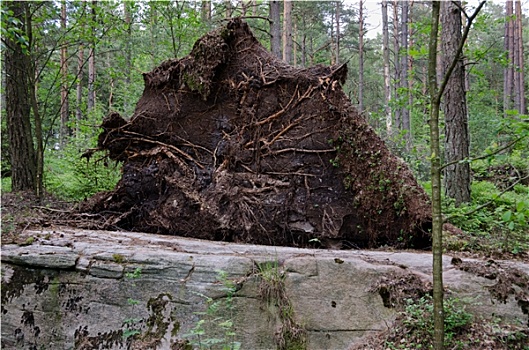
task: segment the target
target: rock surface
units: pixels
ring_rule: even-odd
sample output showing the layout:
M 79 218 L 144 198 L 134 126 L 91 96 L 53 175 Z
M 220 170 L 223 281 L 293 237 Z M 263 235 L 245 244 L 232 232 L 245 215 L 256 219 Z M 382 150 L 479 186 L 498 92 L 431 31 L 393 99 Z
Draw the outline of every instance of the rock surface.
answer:
M 385 300 L 371 288 L 382 278 L 392 275 L 414 274 L 426 283 L 431 279 L 431 253 L 404 251 L 395 252 L 371 251 L 319 250 L 236 244 L 140 233 L 80 230 L 69 228 L 52 229 L 26 232 L 28 245 L 2 245 L 2 349 L 182 349 L 183 339 L 198 343 L 199 325 L 203 325 L 202 342 L 225 337 L 224 342 L 239 341 L 244 349 L 274 349 L 291 344 L 296 340 L 304 341 L 307 349 L 345 349 L 352 343 L 362 341 L 361 337 L 389 326 L 396 310 L 384 306 Z M 487 287 L 493 285 L 495 281 L 464 272 L 451 265 L 451 256 L 443 259 L 445 287 L 456 296 L 466 301 L 471 309 L 485 316 L 493 315 L 526 323 L 528 319 L 511 295 L 504 304 L 493 301 Z M 529 275 L 529 264 L 504 262 Z M 200 314 L 209 308 L 210 314 Z M 232 330 L 235 336 L 225 336 Z M 234 287 L 230 293 L 227 286 Z

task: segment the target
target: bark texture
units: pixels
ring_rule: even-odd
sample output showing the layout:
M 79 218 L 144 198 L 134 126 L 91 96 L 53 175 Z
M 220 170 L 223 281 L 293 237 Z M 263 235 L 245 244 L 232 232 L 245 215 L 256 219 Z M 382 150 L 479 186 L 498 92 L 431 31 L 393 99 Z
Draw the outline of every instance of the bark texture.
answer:
M 270 19 L 271 47 L 271 51 L 276 57 L 281 58 L 281 33 L 280 10 L 280 1 L 276 0 L 274 1 L 270 1 L 269 5 L 270 7 L 269 12 L 270 10 Z
M 35 149 L 34 149 L 30 115 L 30 79 L 31 66 L 30 57 L 13 37 L 7 37 L 5 53 L 6 85 L 6 103 L 7 131 L 9 139 L 9 147 L 12 175 L 12 191 L 36 191 L 36 176 L 37 170 Z M 25 32 L 26 17 L 29 11 L 27 2 L 12 1 L 7 3 L 9 10 L 13 11 L 13 16 L 20 21 Z
M 445 163 L 454 163 L 444 168 L 444 182 L 445 194 L 449 197 L 454 199 L 457 206 L 470 200 L 470 187 L 471 181 L 470 164 L 466 162 L 457 163 L 462 160 L 468 159 L 470 150 L 470 138 L 468 128 L 468 118 L 465 85 L 465 70 L 462 57 L 456 57 L 462 38 L 462 26 L 461 19 L 460 2 L 442 2 L 441 11 L 441 21 L 442 25 L 441 36 L 441 48 L 444 73 L 456 58 L 457 63 L 446 85 L 442 107 L 445 119 Z

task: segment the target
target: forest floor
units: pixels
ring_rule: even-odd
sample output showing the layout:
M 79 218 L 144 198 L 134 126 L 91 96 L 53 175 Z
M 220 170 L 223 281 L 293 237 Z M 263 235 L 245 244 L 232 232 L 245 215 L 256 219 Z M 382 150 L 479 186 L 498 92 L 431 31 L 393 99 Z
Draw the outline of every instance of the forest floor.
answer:
M 1 195 L 2 231 L 1 240 L 2 244 L 13 243 L 23 245 L 29 244 L 23 234 L 24 230 L 56 226 L 93 227 L 99 218 L 71 215 L 78 208 L 78 203 L 63 201 L 47 195 L 40 202 L 32 193 L 14 193 L 8 192 Z M 502 323 L 499 319 L 474 319 L 463 326 L 450 332 L 451 344 L 461 344 L 453 349 L 465 348 L 472 350 L 499 349 L 528 349 L 529 335 L 526 325 Z M 365 340 L 362 345 L 354 346 L 352 350 L 369 349 L 377 350 L 396 349 L 416 349 L 428 334 L 422 333 L 410 326 L 410 317 L 422 317 L 427 321 L 428 310 L 412 311 L 406 310 L 405 300 L 414 300 L 420 303 L 420 297 L 429 295 L 431 286 L 417 285 L 417 281 L 395 281 L 400 290 L 413 290 L 418 292 L 410 299 L 408 295 L 399 295 L 402 309 L 392 328 Z M 529 276 L 504 269 L 494 261 L 507 260 L 529 261 L 528 253 L 516 254 L 499 250 L 466 250 L 464 251 L 447 250 L 447 254 L 465 258 L 471 257 L 483 262 L 471 265 L 461 265 L 457 267 L 486 278 L 498 280 L 496 293 L 500 299 L 514 290 L 523 291 L 519 295 L 521 304 L 525 303 L 525 309 L 529 309 L 529 302 L 525 291 L 529 291 Z M 464 240 L 469 234 L 456 229 L 445 231 L 445 241 Z M 490 242 L 483 242 L 479 247 L 490 247 Z M 458 265 L 457 261 L 453 264 Z

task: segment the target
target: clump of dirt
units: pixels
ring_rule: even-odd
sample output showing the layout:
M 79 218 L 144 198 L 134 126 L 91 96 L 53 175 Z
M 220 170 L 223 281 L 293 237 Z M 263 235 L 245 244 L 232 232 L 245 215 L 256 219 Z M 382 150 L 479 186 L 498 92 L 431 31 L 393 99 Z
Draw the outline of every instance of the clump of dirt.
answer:
M 420 277 L 413 273 L 401 274 L 392 273 L 387 276 L 382 277 L 375 285 L 371 287 L 370 292 L 379 294 L 383 301 L 384 306 L 390 308 L 395 308 L 405 306 L 408 300 L 416 301 L 425 296 L 429 295 L 431 296 L 433 291 L 431 282 L 424 281 Z
M 529 276 L 520 270 L 510 266 L 505 266 L 493 260 L 489 260 L 485 262 L 463 261 L 458 258 L 453 258 L 452 263 L 456 268 L 491 280 L 495 280 L 497 283 L 487 288 L 493 298 L 501 302 L 505 303 L 511 294 L 515 298 L 523 313 L 528 316 L 527 323 L 529 327 Z
M 341 88 L 347 76 L 347 65 L 304 68 L 292 67 L 269 53 L 254 37 L 247 24 L 235 18 L 225 26 L 198 39 L 188 57 L 165 61 L 150 73 L 144 74 L 145 90 L 130 121 L 113 112 L 103 121 L 97 149 L 107 151 L 109 158 L 123 162 L 123 176 L 113 191 L 98 194 L 82 205 L 82 211 L 105 216 L 104 227 L 209 239 L 274 245 L 305 246 L 336 244 L 360 248 L 382 246 L 425 248 L 430 246 L 431 217 L 428 197 L 404 162 L 392 154 L 363 118 L 355 110 Z

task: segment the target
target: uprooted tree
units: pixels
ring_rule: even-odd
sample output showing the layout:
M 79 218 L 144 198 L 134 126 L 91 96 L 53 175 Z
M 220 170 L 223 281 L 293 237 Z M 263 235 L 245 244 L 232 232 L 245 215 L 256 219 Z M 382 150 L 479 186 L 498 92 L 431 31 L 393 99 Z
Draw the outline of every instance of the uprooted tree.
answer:
M 383 245 L 425 247 L 430 246 L 431 215 L 428 197 L 403 161 L 392 154 L 363 118 L 355 110 L 341 88 L 347 76 L 347 66 L 299 68 L 292 67 L 271 54 L 255 39 L 246 23 L 235 18 L 224 26 L 198 39 L 188 57 L 165 61 L 150 73 L 144 74 L 145 89 L 129 121 L 114 112 L 104 119 L 97 150 L 106 150 L 109 158 L 123 162 L 122 177 L 113 191 L 98 194 L 85 203 L 83 210 L 105 215 L 105 227 L 210 239 L 276 245 L 313 246 L 313 241 L 325 247 L 370 247 Z

